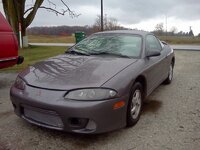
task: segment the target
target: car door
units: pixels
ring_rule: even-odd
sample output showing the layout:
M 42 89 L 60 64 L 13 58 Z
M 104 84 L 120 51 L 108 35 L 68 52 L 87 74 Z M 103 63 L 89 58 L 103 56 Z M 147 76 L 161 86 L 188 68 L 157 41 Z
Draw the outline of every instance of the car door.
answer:
M 148 51 L 159 51 L 160 53 L 160 55 L 158 56 L 149 57 L 145 57 L 146 70 L 147 82 L 147 86 L 148 92 L 147 94 L 152 92 L 164 79 L 166 71 L 166 61 L 165 63 L 166 54 L 163 50 L 161 45 L 159 41 L 155 36 L 150 34 L 151 35 L 147 35 L 145 41 L 145 51 L 147 55 Z

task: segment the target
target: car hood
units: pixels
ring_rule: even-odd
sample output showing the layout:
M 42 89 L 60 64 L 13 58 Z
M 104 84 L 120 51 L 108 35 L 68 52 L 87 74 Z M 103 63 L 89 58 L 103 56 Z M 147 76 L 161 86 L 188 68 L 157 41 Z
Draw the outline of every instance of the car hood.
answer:
M 101 55 L 103 56 L 83 56 L 68 54 L 62 54 L 64 55 L 59 55 L 38 63 L 28 68 L 19 74 L 27 83 L 29 85 L 41 88 L 49 89 L 66 90 L 89 87 L 99 87 L 102 85 L 125 68 L 136 61 L 136 59 L 123 58 Z

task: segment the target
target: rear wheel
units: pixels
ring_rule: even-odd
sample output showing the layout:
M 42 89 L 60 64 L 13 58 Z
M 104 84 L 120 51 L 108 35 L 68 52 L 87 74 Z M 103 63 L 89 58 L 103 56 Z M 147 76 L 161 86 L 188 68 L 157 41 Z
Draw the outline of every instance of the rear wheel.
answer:
M 168 76 L 164 82 L 164 84 L 170 84 L 172 82 L 173 76 L 173 61 L 170 65 L 169 69 Z
M 132 92 L 131 90 L 130 95 L 127 111 L 127 125 L 128 127 L 131 126 L 135 125 L 138 121 L 140 117 L 141 113 L 142 106 L 143 102 L 143 90 L 142 85 L 138 82 L 136 82 L 132 88 Z

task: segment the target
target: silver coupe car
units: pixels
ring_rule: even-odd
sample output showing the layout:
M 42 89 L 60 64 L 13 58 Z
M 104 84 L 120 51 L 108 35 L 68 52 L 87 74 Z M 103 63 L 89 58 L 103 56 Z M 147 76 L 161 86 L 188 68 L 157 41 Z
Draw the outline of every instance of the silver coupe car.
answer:
M 175 62 L 175 58 L 173 50 L 168 44 L 159 40 L 152 33 L 141 31 L 127 30 L 125 31 L 111 31 L 96 33 L 83 40 L 65 52 L 65 54 L 59 55 L 37 63 L 21 72 L 18 76 L 10 91 L 10 97 L 16 114 L 20 117 L 33 124 L 47 128 L 77 133 L 93 134 L 107 132 L 128 126 L 132 126 L 136 124 L 140 117 L 143 103 L 156 87 L 163 83 L 170 84 L 173 77 L 173 70 Z

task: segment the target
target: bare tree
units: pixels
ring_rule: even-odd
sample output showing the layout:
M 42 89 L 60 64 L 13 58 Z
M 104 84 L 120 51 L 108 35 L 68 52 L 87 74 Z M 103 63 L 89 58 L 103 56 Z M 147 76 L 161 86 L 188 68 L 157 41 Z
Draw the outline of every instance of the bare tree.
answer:
M 117 30 L 119 26 L 118 23 L 117 19 L 115 18 L 109 18 L 108 27 L 109 30 Z
M 189 36 L 194 37 L 193 31 L 191 25 L 190 27 Z
M 155 26 L 155 31 L 159 31 L 163 32 L 164 31 L 164 27 L 163 23 L 160 23 Z
M 15 33 L 17 34 L 19 33 L 19 29 L 20 25 L 21 27 L 22 36 L 26 36 L 26 31 L 27 27 L 31 24 L 34 19 L 38 9 L 45 9 L 55 13 L 57 15 L 64 15 L 68 12 L 71 17 L 77 17 L 78 15 L 73 12 L 68 6 L 64 0 L 59 0 L 63 5 L 64 8 L 62 10 L 58 10 L 56 7 L 56 4 L 54 3 L 50 0 L 46 0 L 49 4 L 48 6 L 44 6 L 42 5 L 44 1 L 45 0 L 32 0 L 32 5 L 27 6 L 26 4 L 26 0 L 2 0 L 4 10 L 6 17 L 8 21 L 12 27 Z
M 101 31 L 101 16 L 99 15 L 98 14 L 96 20 L 95 18 L 95 22 L 93 26 L 93 27 L 95 31 Z M 105 25 L 105 21 L 103 21 L 104 23 Z M 105 17 L 104 18 L 105 20 Z
M 172 34 L 173 35 L 178 32 L 178 31 L 177 27 L 173 26 L 172 26 L 170 30 L 170 31 Z
M 163 23 L 160 23 L 156 24 L 154 32 L 156 33 L 154 34 L 161 35 L 164 33 L 164 27 Z
M 107 15 L 105 15 L 104 18 L 103 22 L 104 24 L 104 30 L 113 30 L 122 29 L 122 28 L 118 23 L 117 19 L 112 17 L 107 17 Z M 95 22 L 93 26 L 93 27 L 95 31 L 101 31 L 101 16 L 99 15 L 98 14 L 96 20 L 95 18 Z

